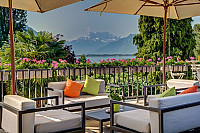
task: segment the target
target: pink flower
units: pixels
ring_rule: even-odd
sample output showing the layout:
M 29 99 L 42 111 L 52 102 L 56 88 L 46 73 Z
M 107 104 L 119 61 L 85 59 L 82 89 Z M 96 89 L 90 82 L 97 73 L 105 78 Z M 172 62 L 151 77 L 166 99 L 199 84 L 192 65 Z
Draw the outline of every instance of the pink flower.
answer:
M 46 60 L 42 60 L 42 62 L 46 62 Z
M 168 57 L 171 59 L 174 57 L 170 56 Z
M 40 60 L 36 61 L 37 64 L 42 64 L 44 63 Z
M 106 61 L 104 60 L 100 60 L 101 63 L 104 63 Z
M 180 58 L 178 56 L 177 60 L 178 62 Z
M 129 61 L 131 62 L 135 59 L 133 58 Z
M 78 65 L 80 63 L 77 59 L 76 62 Z
M 147 62 L 151 62 L 153 60 L 151 59 L 147 59 Z
M 35 62 L 38 60 L 34 59 L 31 61 Z
M 53 64 L 51 65 L 55 68 L 58 68 L 58 65 L 57 64 Z
M 62 59 L 59 59 L 59 62 L 62 62 Z
M 91 60 L 89 59 L 87 59 L 86 63 L 88 63 L 92 64 Z
M 91 62 L 91 60 L 89 59 L 86 60 L 89 62 Z
M 11 64 L 8 64 L 8 66 L 11 66 Z
M 52 61 L 52 64 L 57 64 L 57 62 L 56 61 Z
M 2 65 L 1 62 L 0 65 Z
M 191 60 L 194 60 L 196 58 L 194 57 L 190 57 Z
M 114 58 L 109 59 L 112 61 L 117 60 Z
M 159 58 L 157 58 L 157 60 L 162 60 Z
M 22 58 L 19 58 L 19 60 L 22 60 Z
M 4 64 L 4 66 L 7 66 L 7 64 Z
M 143 59 L 142 58 L 138 58 L 138 60 L 142 61 Z
M 31 61 L 31 59 L 27 58 L 24 60 L 27 62 Z
M 108 61 L 109 61 L 109 59 L 105 59 Z

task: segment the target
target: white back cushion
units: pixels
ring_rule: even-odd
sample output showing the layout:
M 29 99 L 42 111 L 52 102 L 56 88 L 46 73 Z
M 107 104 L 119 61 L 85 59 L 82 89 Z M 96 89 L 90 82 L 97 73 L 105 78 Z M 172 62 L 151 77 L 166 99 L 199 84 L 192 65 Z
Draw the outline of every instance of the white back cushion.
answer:
M 6 95 L 4 98 L 4 103 L 5 103 L 16 108 L 20 110 L 30 109 L 35 108 L 36 103 L 35 102 L 35 101 L 29 99 L 16 95 Z M 13 133 L 17 133 L 18 131 L 18 116 L 15 114 L 5 109 L 3 109 L 2 122 L 2 127 L 6 132 Z M 22 132 L 25 133 L 34 133 L 34 127 L 35 113 L 31 113 L 27 114 L 24 114 L 22 118 Z
M 199 114 L 200 106 L 196 106 L 188 108 L 187 108 L 174 111 L 166 113 L 164 113 L 163 118 L 164 129 L 164 133 L 169 133 L 180 132 L 184 131 L 198 127 L 200 127 L 200 116 Z M 179 105 L 200 101 L 200 92 L 195 92 L 197 93 L 194 93 L 179 95 L 161 98 L 159 98 L 149 99 L 149 106 L 152 107 L 161 108 Z M 159 131 L 159 117 L 158 113 L 154 112 L 150 112 L 151 130 L 152 133 L 158 133 Z

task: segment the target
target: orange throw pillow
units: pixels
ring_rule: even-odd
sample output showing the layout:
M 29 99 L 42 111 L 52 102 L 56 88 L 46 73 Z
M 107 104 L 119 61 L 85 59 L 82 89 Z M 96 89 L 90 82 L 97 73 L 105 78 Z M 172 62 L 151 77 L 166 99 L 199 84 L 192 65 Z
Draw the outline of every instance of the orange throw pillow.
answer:
M 67 82 L 65 86 L 64 92 L 65 96 L 76 98 L 79 97 L 81 89 L 82 89 L 83 85 L 80 84 L 73 81 L 69 79 L 67 79 Z
M 185 90 L 178 95 L 184 94 L 197 92 L 198 85 L 194 86 L 193 86 Z

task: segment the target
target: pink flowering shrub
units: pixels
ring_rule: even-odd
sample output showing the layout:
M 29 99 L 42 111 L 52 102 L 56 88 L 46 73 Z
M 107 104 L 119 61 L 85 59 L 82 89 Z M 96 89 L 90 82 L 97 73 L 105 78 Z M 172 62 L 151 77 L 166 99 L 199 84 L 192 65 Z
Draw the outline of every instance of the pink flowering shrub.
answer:
M 67 60 L 60 59 L 57 61 L 38 60 L 34 59 L 24 58 L 19 58 L 16 62 L 16 69 L 34 69 L 51 68 L 55 68 L 53 69 L 60 68 L 77 68 L 90 67 L 109 66 L 132 66 L 157 65 L 162 65 L 163 63 L 163 59 L 161 58 L 157 58 L 157 60 L 155 63 L 154 60 L 150 58 L 150 59 L 137 58 L 127 59 L 120 59 L 116 60 L 115 58 L 105 59 L 107 60 L 101 60 L 98 62 L 93 62 L 89 59 L 85 59 L 87 60 L 84 62 L 77 60 L 76 60 L 74 64 L 71 64 L 66 61 Z M 165 58 L 166 65 L 178 65 L 191 64 L 193 59 L 196 59 L 193 57 L 188 58 L 190 59 L 183 60 L 179 57 L 174 57 L 170 56 Z M 11 69 L 11 65 L 10 63 L 4 64 L 6 63 L 0 63 L 0 70 L 7 70 Z

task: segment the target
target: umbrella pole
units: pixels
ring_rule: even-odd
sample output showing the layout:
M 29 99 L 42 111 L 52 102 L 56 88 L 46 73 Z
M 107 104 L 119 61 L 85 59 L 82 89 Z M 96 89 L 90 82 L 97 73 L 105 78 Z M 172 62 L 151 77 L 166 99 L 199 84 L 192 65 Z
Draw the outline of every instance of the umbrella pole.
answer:
M 165 84 L 165 52 L 166 38 L 166 29 L 167 15 L 167 8 L 169 7 L 165 6 L 164 9 L 164 32 L 163 45 L 163 84 Z
M 8 0 L 9 4 L 9 18 L 10 32 L 10 43 L 11 57 L 11 68 L 12 82 L 12 94 L 15 95 L 15 56 L 14 45 L 14 41 L 13 28 L 13 24 L 12 9 L 12 0 Z

